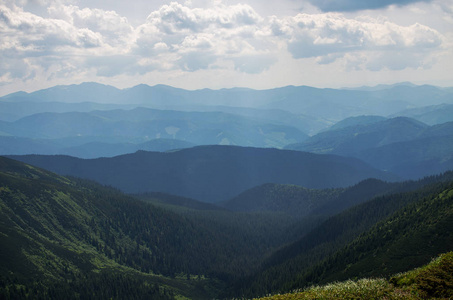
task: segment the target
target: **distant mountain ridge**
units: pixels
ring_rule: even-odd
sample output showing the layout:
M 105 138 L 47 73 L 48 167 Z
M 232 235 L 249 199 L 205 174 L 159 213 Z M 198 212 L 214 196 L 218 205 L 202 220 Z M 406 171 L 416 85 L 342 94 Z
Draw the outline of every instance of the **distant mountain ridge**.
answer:
M 429 126 L 414 119 L 403 117 L 398 117 L 390 119 L 385 119 L 369 121 L 369 118 L 364 117 L 359 121 L 351 122 L 347 124 L 348 119 L 341 121 L 339 125 L 334 125 L 331 130 L 327 130 L 316 135 L 300 143 L 286 146 L 287 149 L 306 151 L 316 153 L 333 153 L 343 155 L 351 155 L 351 153 L 357 153 L 365 149 L 377 147 L 396 142 L 401 142 L 411 140 L 421 135 L 423 131 L 429 127 Z
M 447 124 L 436 124 L 452 118 L 448 113 L 453 103 L 453 89 L 425 85 L 420 86 L 404 83 L 367 89 L 322 89 L 305 86 L 292 86 L 263 90 L 240 88 L 214 90 L 208 89 L 190 91 L 163 85 L 150 86 L 143 84 L 125 90 L 94 83 L 85 83 L 79 85 L 59 86 L 30 93 L 15 93 L 0 98 L 0 117 L 4 114 L 5 121 L 0 121 L 0 154 L 60 154 L 77 156 L 83 158 L 110 157 L 134 152 L 138 150 L 164 151 L 200 145 L 232 145 L 250 147 L 289 149 L 322 154 L 332 154 L 359 158 L 376 168 L 396 174 L 402 178 L 413 179 L 450 170 L 453 166 L 451 142 L 453 131 Z M 423 123 L 420 119 L 429 120 L 430 125 Z M 400 112 L 414 117 L 399 116 Z M 40 114 L 30 114 L 38 109 Z
M 396 180 L 397 177 L 373 168 L 359 160 L 331 155 L 320 155 L 295 151 L 289 151 L 273 149 L 224 146 L 200 146 L 192 148 L 164 153 L 139 151 L 133 154 L 119 156 L 111 158 L 84 160 L 66 156 L 9 156 L 15 159 L 50 170 L 59 174 L 71 175 L 95 180 L 101 183 L 113 186 L 130 193 L 152 192 L 163 192 L 196 199 L 206 202 L 216 202 L 231 198 L 248 189 L 264 183 L 270 183 L 294 184 L 310 188 L 318 188 L 341 187 L 352 185 L 364 179 L 372 177 L 384 180 Z
M 223 112 L 197 112 L 161 110 L 140 107 L 130 110 L 119 109 L 115 110 L 84 112 L 49 113 L 40 113 L 25 117 L 13 122 L 0 122 L 0 134 L 6 136 L 34 139 L 33 144 L 40 142 L 61 150 L 48 153 L 46 154 L 61 153 L 73 154 L 78 152 L 65 151 L 65 148 L 78 147 L 81 152 L 88 153 L 91 146 L 81 147 L 87 143 L 106 143 L 141 144 L 148 141 L 161 139 L 168 140 L 177 140 L 185 142 L 189 145 L 234 145 L 258 147 L 273 147 L 280 148 L 287 144 L 308 138 L 306 134 L 296 128 L 284 124 L 267 122 L 264 118 L 257 119 Z M 120 152 L 106 148 L 104 153 L 98 149 L 99 156 L 111 156 L 111 153 L 122 154 L 134 152 L 139 149 L 147 150 L 146 148 L 130 147 L 124 144 L 125 151 Z M 25 149 L 18 148 L 18 153 L 24 153 Z M 2 151 L 0 146 L 0 154 L 14 154 Z M 33 147 L 24 147 L 29 151 L 33 151 Z M 42 152 L 28 152 L 28 154 L 38 154 Z M 88 157 L 85 153 L 82 157 Z
M 339 122 L 339 126 L 332 126 L 331 130 L 324 131 L 300 143 L 286 146 L 287 149 L 327 154 L 334 154 L 358 158 L 381 170 L 388 170 L 406 179 L 415 179 L 453 169 L 453 122 L 430 126 L 412 118 L 404 117 L 397 117 L 374 122 L 370 122 L 369 117 L 347 119 Z
M 174 139 L 154 139 L 141 143 L 124 142 L 121 138 L 97 137 L 83 137 L 55 139 L 40 139 L 26 138 L 11 136 L 0 136 L 0 155 L 21 155 L 32 154 L 55 155 L 67 155 L 82 158 L 87 158 L 110 157 L 121 155 L 127 153 L 133 153 L 140 150 L 162 152 L 176 149 L 189 148 L 195 146 L 194 144 L 187 142 Z
M 348 127 L 366 125 L 377 123 L 386 120 L 386 118 L 381 116 L 374 116 L 368 115 L 370 116 L 362 116 L 350 117 L 338 122 L 322 131 L 322 132 L 327 131 L 331 131 L 343 129 Z
M 420 86 L 404 83 L 372 89 L 323 89 L 305 86 L 289 86 L 264 90 L 256 90 L 244 88 L 186 90 L 163 85 L 150 86 L 143 84 L 125 89 L 89 82 L 76 85 L 57 86 L 29 93 L 19 92 L 0 97 L 0 136 L 9 136 L 21 139 L 20 143 L 4 144 L 5 151 L 0 148 L 0 154 L 69 154 L 87 158 L 109 156 L 131 152 L 140 148 L 129 146 L 156 139 L 168 139 L 181 140 L 194 145 L 231 145 L 282 148 L 291 144 L 303 142 L 309 136 L 324 130 L 331 125 L 347 127 L 355 123 L 364 125 L 364 114 L 370 123 L 389 116 L 411 116 L 420 121 L 426 120 L 431 125 L 453 120 L 448 112 L 453 104 L 453 89 L 430 86 Z M 117 144 L 114 151 L 99 143 Z M 348 155 L 347 151 L 334 153 Z M 16 148 L 17 152 L 9 151 Z M 28 141 L 23 138 L 33 139 Z
M 440 104 L 453 104 L 453 90 L 429 86 L 395 85 L 385 89 L 367 90 L 353 89 L 349 90 L 339 89 L 322 89 L 305 86 L 292 86 L 263 90 L 258 90 L 238 88 L 214 90 L 206 89 L 190 91 L 163 85 L 150 86 L 143 84 L 123 90 L 95 83 L 83 83 L 79 85 L 58 86 L 30 93 L 13 93 L 0 98 L 0 101 L 15 102 L 62 102 L 66 103 L 87 102 L 129 105 L 134 104 L 151 105 L 155 108 L 173 108 L 186 105 L 225 106 L 260 108 L 273 108 L 282 109 L 293 113 L 310 115 L 339 121 L 350 116 L 367 114 L 390 115 L 409 108 Z
M 349 90 L 358 90 L 375 91 L 388 89 L 393 88 L 399 86 L 405 86 L 414 87 L 418 86 L 410 82 L 398 82 L 400 83 L 390 84 L 381 84 L 373 86 L 362 86 L 350 88 L 344 88 L 342 89 Z
M 416 119 L 429 125 L 433 125 L 440 124 L 453 121 L 453 104 L 440 104 L 436 105 L 432 105 L 424 107 L 418 108 L 414 108 L 398 112 L 398 116 L 404 116 Z

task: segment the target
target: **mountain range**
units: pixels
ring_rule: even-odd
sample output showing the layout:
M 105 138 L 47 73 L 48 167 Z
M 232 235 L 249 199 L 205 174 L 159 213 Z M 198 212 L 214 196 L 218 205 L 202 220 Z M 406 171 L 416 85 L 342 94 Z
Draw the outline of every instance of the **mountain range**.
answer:
M 47 156 L 39 155 L 13 156 L 9 157 L 64 175 L 70 175 L 95 180 L 103 184 L 113 186 L 129 193 L 156 192 L 163 192 L 196 199 L 206 202 L 216 202 L 228 199 L 252 187 L 266 183 L 296 184 L 309 188 L 320 188 L 343 187 L 354 184 L 364 179 L 371 177 L 386 180 L 397 180 L 396 176 L 375 169 L 357 159 L 343 157 L 331 155 L 320 155 L 296 151 L 260 148 L 253 148 L 226 146 L 199 146 L 197 147 L 162 153 L 141 151 L 135 153 L 111 158 L 88 159 L 82 159 L 66 156 Z
M 452 104 L 452 90 L 433 86 L 394 85 L 375 90 L 353 89 L 321 89 L 304 86 L 293 86 L 264 90 L 255 90 L 243 88 L 238 88 L 214 90 L 206 89 L 190 91 L 162 85 L 150 86 L 142 84 L 131 88 L 121 90 L 110 86 L 93 83 L 83 83 L 79 85 L 58 86 L 30 93 L 21 92 L 3 96 L 2 100 L 9 102 L 54 102 L 71 103 L 90 102 L 104 104 L 141 105 L 145 104 L 151 105 L 155 108 L 167 108 L 187 105 L 202 105 L 213 106 L 220 105 L 238 107 L 277 108 L 289 111 L 332 118 L 336 116 L 337 121 L 346 118 L 348 113 L 359 115 L 374 113 L 380 115 L 387 115 L 413 107 L 417 107 L 447 103 Z M 429 97 L 430 101 L 425 100 Z
M 121 90 L 114 87 L 95 83 L 83 83 L 78 85 L 58 86 L 30 93 L 18 92 L 0 97 L 0 106 L 2 110 L 2 115 L 8 115 L 21 117 L 35 113 L 50 111 L 54 112 L 87 111 L 91 105 L 91 110 L 120 108 L 129 109 L 136 107 L 148 107 L 158 109 L 184 110 L 203 107 L 207 108 L 218 107 L 215 109 L 230 108 L 279 109 L 293 114 L 325 119 L 336 122 L 351 116 L 366 115 L 372 114 L 386 116 L 410 109 L 430 106 L 431 112 L 434 105 L 453 104 L 453 90 L 449 88 L 442 88 L 426 85 L 420 86 L 405 84 L 399 84 L 382 87 L 378 89 L 322 89 L 305 86 L 290 86 L 265 90 L 255 90 L 243 88 L 238 88 L 214 90 L 206 89 L 192 91 L 162 85 L 150 86 L 142 84 L 131 88 Z M 48 107 L 45 111 L 42 105 Z
M 281 147 L 286 144 L 308 138 L 308 136 L 296 128 L 284 125 L 277 125 L 260 121 L 255 121 L 245 117 L 219 112 L 193 112 L 165 111 L 142 108 L 138 108 L 131 110 L 122 110 L 83 112 L 53 113 L 42 113 L 29 116 L 13 122 L 0 122 L 0 131 L 4 137 L 21 137 L 22 147 L 10 146 L 5 138 L 4 148 L 1 154 L 13 154 L 6 152 L 8 148 L 16 148 L 18 152 L 30 151 L 26 154 L 37 154 L 41 152 L 33 151 L 33 143 L 47 144 L 51 152 L 46 154 L 71 154 L 71 147 L 78 147 L 81 152 L 89 152 L 90 143 L 101 143 L 120 144 L 111 146 L 120 154 L 130 153 L 135 151 L 125 152 L 134 147 L 129 144 L 135 144 L 137 149 L 146 150 L 141 144 L 152 140 L 163 139 L 162 144 L 169 140 L 175 140 L 176 150 L 184 142 L 186 147 L 190 145 L 209 145 L 214 144 L 254 146 L 255 147 Z M 111 156 L 107 151 L 103 152 L 99 149 L 89 157 L 101 156 Z M 122 147 L 126 148 L 122 151 L 117 151 Z
M 430 126 L 417 120 L 405 117 L 397 117 L 383 120 L 372 116 L 365 116 L 347 119 L 335 125 L 330 129 L 313 136 L 302 142 L 286 146 L 287 149 L 317 153 L 332 154 L 358 158 L 379 169 L 389 171 L 407 179 L 414 179 L 433 174 L 444 172 L 453 168 L 453 122 Z
M 160 85 L 153 86 L 141 85 L 122 90 L 109 86 L 93 83 L 83 83 L 79 85 L 58 86 L 30 93 L 19 92 L 0 97 L 0 136 L 2 140 L 0 154 L 65 154 L 85 158 L 108 157 L 129 153 L 139 150 L 169 150 L 182 146 L 147 147 L 140 144 L 157 139 L 163 139 L 159 144 L 165 144 L 168 138 L 189 143 L 185 147 L 191 145 L 231 145 L 255 147 L 293 148 L 291 144 L 302 143 L 310 136 L 342 127 L 350 127 L 356 122 L 364 126 L 364 118 L 371 122 L 372 118 L 391 118 L 405 116 L 432 125 L 453 121 L 449 110 L 453 104 L 453 89 L 430 86 L 418 86 L 405 83 L 374 88 L 340 89 L 320 89 L 303 86 L 293 86 L 264 90 L 256 90 L 241 88 L 214 90 L 207 89 L 191 91 Z M 2 137 L 13 137 L 17 139 L 6 139 Z
M 453 297 L 452 253 L 445 254 L 424 268 L 400 274 L 428 263 L 433 258 L 453 250 L 453 99 L 453 89 L 405 83 L 348 89 L 322 89 L 304 86 L 292 86 L 263 90 L 245 88 L 188 90 L 162 85 L 150 86 L 143 84 L 125 89 L 94 83 L 53 87 L 29 93 L 19 92 L 0 97 L 0 156 L 0 175 L 0 299 L 242 299 L 305 290 L 300 293 L 274 297 L 322 299 L 326 292 L 347 298 L 387 297 L 416 299 Z M 337 294 L 338 286 L 361 286 L 358 295 L 349 287 L 347 293 Z M 307 287 L 348 280 L 324 287 Z M 375 293 L 364 284 L 380 290 Z

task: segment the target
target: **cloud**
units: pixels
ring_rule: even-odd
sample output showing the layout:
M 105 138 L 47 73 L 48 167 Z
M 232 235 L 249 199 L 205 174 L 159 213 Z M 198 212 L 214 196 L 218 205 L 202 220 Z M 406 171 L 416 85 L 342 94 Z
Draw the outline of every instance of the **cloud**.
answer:
M 362 56 L 358 61 L 366 62 L 363 67 L 373 70 L 377 70 L 377 61 L 386 62 L 381 66 L 395 69 L 390 63 L 392 61 L 400 67 L 396 69 L 407 68 L 415 68 L 425 65 L 426 59 L 433 51 L 441 49 L 445 39 L 438 31 L 417 23 L 410 26 L 403 26 L 384 20 L 370 18 L 350 19 L 339 13 L 328 13 L 326 14 L 299 14 L 271 24 L 273 34 L 279 37 L 287 37 L 287 48 L 294 58 L 299 59 L 315 57 L 320 64 L 329 64 L 340 58 L 350 59 L 354 56 Z M 398 60 L 382 58 L 396 56 L 411 58 Z M 380 55 L 374 55 L 377 51 Z
M 377 9 L 386 7 L 392 5 L 406 5 L 411 3 L 422 2 L 431 2 L 431 0 L 310 0 L 309 2 L 320 9 L 325 12 L 342 12 L 363 10 L 372 9 Z
M 431 68 L 434 61 L 423 56 L 423 54 L 415 52 L 399 52 L 391 54 L 385 53 L 377 53 L 373 59 L 369 59 L 365 61 L 366 69 L 373 71 L 379 71 L 385 68 L 389 70 L 398 71 L 403 70 L 407 68 L 417 69 L 418 68 L 427 69 Z
M 214 54 L 206 54 L 198 52 L 190 52 L 188 53 L 182 54 L 180 58 L 178 59 L 177 64 L 181 70 L 193 72 L 202 69 L 208 69 L 210 65 L 216 62 L 217 58 Z
M 164 5 L 158 10 L 151 13 L 147 19 L 147 23 L 154 25 L 161 31 L 167 34 L 171 34 L 180 32 L 186 30 L 193 32 L 199 32 L 205 30 L 209 27 L 220 28 L 236 28 L 241 26 L 254 25 L 258 24 L 263 19 L 248 5 L 240 4 L 229 6 L 218 4 L 211 8 L 202 9 L 200 8 L 191 8 L 172 1 L 169 5 Z
M 31 70 L 29 65 L 26 60 L 20 60 L 12 59 L 8 57 L 3 57 L 1 61 L 0 62 L 0 76 L 6 76 L 9 78 L 25 78 L 31 75 L 32 74 L 32 70 Z
M 217 2 L 208 8 L 195 8 L 175 2 L 165 5 L 151 12 L 144 23 L 134 28 L 127 19 L 116 12 L 99 9 L 80 8 L 74 5 L 64 5 L 58 0 L 48 6 L 46 17 L 31 13 L 9 1 L 7 5 L 0 5 L 0 69 L 0 81 L 9 81 L 15 78 L 29 80 L 36 76 L 51 78 L 72 76 L 77 73 L 79 79 L 87 74 L 110 78 L 121 75 L 138 75 L 159 71 L 194 72 L 201 70 L 223 69 L 233 72 L 260 74 L 278 63 L 282 52 L 289 53 L 294 60 L 311 60 L 321 65 L 340 64 L 347 70 L 399 70 L 407 68 L 429 68 L 435 60 L 435 56 L 446 48 L 445 37 L 432 28 L 419 24 L 401 26 L 384 19 L 375 19 L 370 17 L 348 18 L 341 13 L 299 14 L 288 17 L 261 17 L 251 6 L 243 4 L 227 5 Z
M 133 28 L 127 24 L 126 20 L 115 13 L 98 10 L 80 9 L 76 6 L 56 4 L 51 5 L 48 9 L 50 18 L 45 18 L 25 11 L 17 5 L 0 5 L 0 30 L 2 34 L 0 38 L 0 55 L 8 59 L 8 65 L 6 69 L 10 77 L 29 79 L 38 74 L 48 73 L 49 78 L 66 74 L 73 74 L 78 68 L 80 72 L 85 72 L 82 68 L 91 58 L 126 53 L 130 42 L 133 42 Z M 100 70 L 100 74 L 105 73 Z
M 84 61 L 83 66 L 87 69 L 92 68 L 97 76 L 106 77 L 113 77 L 117 75 L 124 74 L 134 75 L 139 74 L 143 74 L 153 69 L 152 67 L 138 66 L 137 63 L 136 58 L 132 56 L 120 55 L 110 55 L 112 56 L 90 57 Z
M 252 74 L 258 74 L 264 71 L 269 69 L 271 65 L 273 65 L 277 60 L 274 55 L 264 54 L 258 54 L 256 55 L 244 56 L 238 57 L 233 59 L 235 69 L 241 72 Z
M 92 31 L 101 34 L 108 44 L 123 44 L 128 42 L 133 32 L 133 27 L 128 22 L 126 18 L 119 15 L 113 11 L 106 11 L 99 9 L 90 9 L 86 8 L 80 9 L 79 7 L 72 5 L 63 5 L 58 3 L 50 6 L 47 10 L 50 16 L 56 19 L 63 20 L 76 28 L 88 28 Z
M 265 19 L 258 15 L 250 6 L 241 4 L 229 6 L 219 4 L 207 9 L 192 8 L 173 2 L 151 13 L 147 18 L 147 22 L 137 28 L 137 38 L 134 50 L 136 54 L 146 57 L 158 55 L 165 63 L 167 69 L 169 63 L 173 63 L 173 67 L 192 72 L 200 69 L 217 68 L 216 62 L 220 60 L 236 61 L 241 57 L 249 57 L 254 54 L 261 55 L 263 44 L 259 42 L 268 38 L 261 32 Z M 245 72 L 251 68 L 236 68 Z
M 102 35 L 87 28 L 78 28 L 62 20 L 56 19 L 46 19 L 24 11 L 19 8 L 11 9 L 5 6 L 0 6 L 0 23 L 3 33 L 0 47 L 3 49 L 8 48 L 18 52 L 19 55 L 24 54 L 34 56 L 47 55 L 50 53 L 55 53 L 65 47 L 82 48 L 89 48 L 101 46 L 103 43 L 103 39 Z
M 0 39 L 0 55 L 3 61 L 2 68 L 11 78 L 20 78 L 23 80 L 33 79 L 37 74 L 43 71 L 55 70 L 55 66 L 60 66 L 61 70 L 66 69 L 61 66 L 61 62 L 65 60 L 72 61 L 77 60 L 76 56 L 81 53 L 90 53 L 92 49 L 100 47 L 104 44 L 102 35 L 87 28 L 77 28 L 62 20 L 54 19 L 47 19 L 24 11 L 20 8 L 14 5 L 9 7 L 0 4 L 0 32 L 2 32 Z

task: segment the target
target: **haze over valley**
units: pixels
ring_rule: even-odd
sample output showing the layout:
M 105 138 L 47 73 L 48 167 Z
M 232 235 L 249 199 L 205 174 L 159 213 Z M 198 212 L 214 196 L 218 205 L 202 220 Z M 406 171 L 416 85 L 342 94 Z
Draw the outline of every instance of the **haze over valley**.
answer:
M 91 294 L 89 285 L 98 284 L 104 290 L 101 295 L 131 295 L 130 287 L 138 287 L 141 293 L 167 298 L 182 295 L 192 298 L 251 296 L 290 290 L 313 282 L 324 282 L 324 276 L 310 274 L 317 268 L 329 268 L 329 280 L 346 278 L 341 271 L 341 261 L 326 266 L 322 259 L 353 251 L 358 256 L 361 250 L 347 250 L 361 234 L 373 235 L 374 225 L 411 206 L 424 205 L 422 199 L 444 199 L 447 212 L 451 212 L 451 188 L 453 164 L 453 116 L 445 113 L 453 104 L 453 89 L 430 86 L 417 86 L 406 83 L 367 89 L 334 90 L 292 86 L 267 90 L 235 89 L 190 91 L 163 86 L 139 86 L 123 90 L 94 83 L 85 83 L 80 85 L 60 86 L 31 93 L 14 93 L 0 98 L 3 113 L 0 125 L 2 186 L 2 244 L 9 245 L 2 255 L 4 262 L 12 257 L 25 263 L 3 264 L 3 275 L 13 270 L 16 282 L 31 282 L 27 272 L 44 276 L 41 288 L 11 289 L 11 285 L 3 284 L 2 291 L 12 297 L 18 293 L 55 293 L 66 297 L 76 290 L 83 295 Z M 435 235 L 440 233 L 444 236 L 430 241 L 437 246 L 416 253 L 413 260 L 400 261 L 388 256 L 382 259 L 395 261 L 391 269 L 368 269 L 361 267 L 360 259 L 353 260 L 362 276 L 386 276 L 427 263 L 430 257 L 450 250 L 453 243 L 450 233 L 451 213 L 436 217 L 448 223 L 431 229 Z M 93 275 L 106 265 L 110 266 L 101 284 Z M 75 276 L 78 287 L 70 287 L 66 277 Z M 134 275 L 125 275 L 123 268 L 132 268 Z M 50 264 L 52 272 L 48 273 L 42 267 Z M 414 240 L 424 233 L 414 231 Z M 164 275 L 165 283 L 155 276 Z M 396 235 L 391 243 L 400 243 Z M 201 263 L 199 253 L 206 253 Z M 51 285 L 46 278 L 56 278 Z M 288 269 L 288 263 L 299 267 Z
M 403 1 L 229 1 L 143 1 L 115 2 L 75 0 L 25 1 L 7 0 L 0 3 L 0 299 L 420 299 L 448 299 L 453 297 L 453 56 L 453 7 L 449 0 Z

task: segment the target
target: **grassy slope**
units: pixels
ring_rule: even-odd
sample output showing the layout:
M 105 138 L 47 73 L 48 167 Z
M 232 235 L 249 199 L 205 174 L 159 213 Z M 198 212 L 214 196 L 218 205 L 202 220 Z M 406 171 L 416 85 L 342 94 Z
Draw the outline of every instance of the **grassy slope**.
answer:
M 261 298 L 263 300 L 329 299 L 415 299 L 444 299 L 453 297 L 453 252 L 449 252 L 441 255 L 430 263 L 420 268 L 401 274 L 393 276 L 390 280 L 382 279 L 363 279 L 356 281 L 349 280 L 344 282 L 339 282 L 323 286 L 314 286 L 304 290 L 292 293 Z

